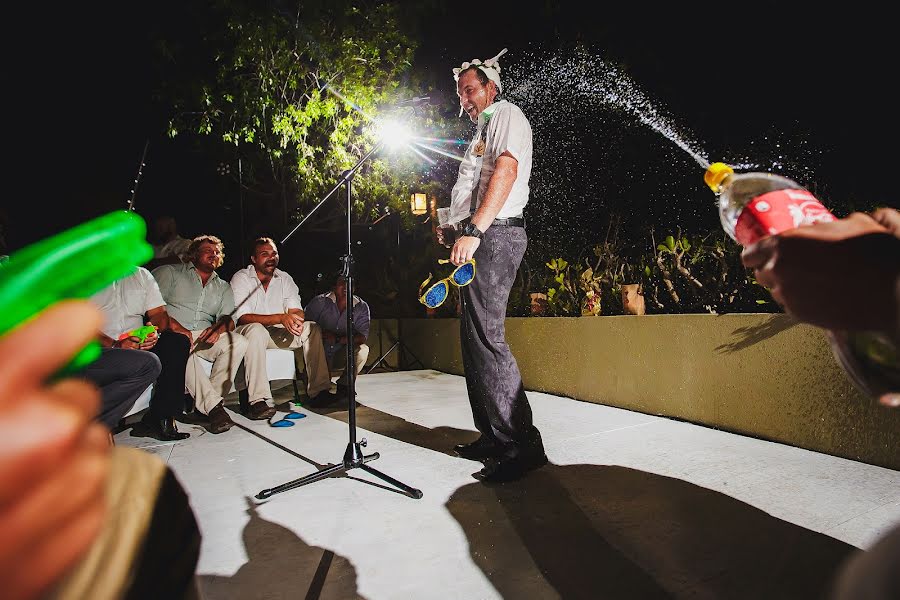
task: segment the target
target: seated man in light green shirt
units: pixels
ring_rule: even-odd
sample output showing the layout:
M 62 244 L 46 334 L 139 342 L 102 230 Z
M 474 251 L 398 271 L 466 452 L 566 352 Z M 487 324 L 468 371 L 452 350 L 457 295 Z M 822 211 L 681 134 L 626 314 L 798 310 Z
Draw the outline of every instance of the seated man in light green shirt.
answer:
M 232 314 L 235 308 L 234 296 L 230 285 L 218 277 L 215 271 L 224 261 L 224 246 L 218 237 L 203 234 L 192 241 L 186 255 L 190 262 L 157 267 L 153 272 L 170 314 L 191 331 L 194 345 L 187 364 L 186 386 L 193 397 L 200 412 L 209 416 L 211 433 L 222 433 L 235 425 L 223 407 L 223 396 L 228 393 L 247 349 L 248 339 L 233 331 L 235 324 Z M 247 417 L 254 419 L 269 419 L 275 411 L 264 401 L 252 404 Z M 207 377 L 200 360 L 213 361 L 212 373 Z

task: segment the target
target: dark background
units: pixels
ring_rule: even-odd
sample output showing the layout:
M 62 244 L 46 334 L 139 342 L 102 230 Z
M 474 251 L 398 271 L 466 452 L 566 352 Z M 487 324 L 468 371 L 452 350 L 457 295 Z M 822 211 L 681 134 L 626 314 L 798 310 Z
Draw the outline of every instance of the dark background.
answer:
M 742 9 L 662 7 L 641 3 L 612 7 L 580 2 L 511 2 L 503 0 L 482 5 L 453 2 L 411 2 L 405 14 L 421 41 L 414 64 L 437 101 L 444 101 L 455 116 L 455 87 L 448 70 L 465 60 L 489 57 L 506 46 L 510 62 L 527 50 L 551 52 L 581 43 L 624 69 L 646 94 L 698 139 L 710 157 L 772 155 L 764 140 L 781 140 L 781 149 L 796 169 L 791 175 L 817 190 L 840 213 L 876 205 L 898 205 L 893 182 L 897 117 L 894 87 L 897 33 L 887 16 L 863 3 L 846 3 L 832 10 L 764 2 L 742 5 Z M 154 46 L 158 36 L 199 36 L 203 27 L 203 3 L 34 7 L 10 21 L 6 76 L 7 188 L 3 202 L 9 247 L 15 249 L 102 212 L 126 206 L 145 141 L 151 143 L 137 198 L 138 212 L 175 214 L 184 235 L 235 230 L 236 190 L 215 173 L 220 158 L 197 153 L 190 138 L 167 139 L 164 134 L 169 108 L 153 99 L 162 79 L 173 74 L 159 70 Z M 610 193 L 603 211 L 595 214 L 598 228 L 620 201 L 631 206 L 632 231 L 638 232 L 637 221 L 662 220 L 664 224 L 713 229 L 718 223 L 711 203 L 666 216 L 659 202 L 641 208 L 637 197 L 653 195 L 689 163 L 662 138 L 630 124 L 628 131 L 584 143 L 585 152 L 598 155 L 597 169 L 606 169 Z M 677 176 L 690 179 L 688 194 L 705 194 L 698 169 Z M 532 198 L 536 210 L 559 212 L 565 224 L 566 207 L 556 204 L 540 207 L 541 198 Z M 595 215 L 573 207 L 572 230 Z M 559 85 L 556 102 L 570 103 L 565 85 Z M 624 168 L 637 163 L 668 164 L 669 168 Z M 284 225 L 273 222 L 271 235 L 284 235 Z M 532 217 L 531 234 L 540 239 L 540 224 Z M 588 227 L 579 239 L 590 239 L 595 232 Z

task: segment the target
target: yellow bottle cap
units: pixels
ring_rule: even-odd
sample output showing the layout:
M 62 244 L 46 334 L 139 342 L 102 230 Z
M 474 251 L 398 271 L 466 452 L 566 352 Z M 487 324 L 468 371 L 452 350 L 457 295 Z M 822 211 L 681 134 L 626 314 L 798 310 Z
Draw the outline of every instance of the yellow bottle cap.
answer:
M 704 175 L 704 182 L 717 194 L 720 190 L 720 186 L 726 177 L 734 173 L 733 169 L 725 163 L 717 162 L 710 165 Z

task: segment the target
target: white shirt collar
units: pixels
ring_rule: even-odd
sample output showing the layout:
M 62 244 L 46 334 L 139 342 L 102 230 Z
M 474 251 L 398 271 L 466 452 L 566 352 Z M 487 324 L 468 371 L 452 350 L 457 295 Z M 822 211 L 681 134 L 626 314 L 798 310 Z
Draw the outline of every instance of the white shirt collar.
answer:
M 332 290 L 331 292 L 324 294 L 326 298 L 330 299 L 333 303 L 337 304 L 336 300 L 336 296 Z M 362 300 L 358 296 L 354 295 L 353 298 L 353 305 L 354 307 Z

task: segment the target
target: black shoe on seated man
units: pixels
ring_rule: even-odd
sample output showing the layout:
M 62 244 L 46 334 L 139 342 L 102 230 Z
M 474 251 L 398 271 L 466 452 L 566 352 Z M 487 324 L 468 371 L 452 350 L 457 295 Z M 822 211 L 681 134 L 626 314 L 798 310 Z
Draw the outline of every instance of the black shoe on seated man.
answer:
M 216 434 L 226 432 L 234 426 L 234 423 L 226 411 L 222 402 L 219 403 L 219 404 L 209 411 L 208 417 L 210 422 L 208 429 L 211 433 Z
M 466 459 L 480 461 L 499 456 L 502 452 L 502 447 L 486 436 L 483 435 L 475 441 L 467 444 L 461 444 L 454 446 L 453 450 L 459 456 Z
M 336 390 L 336 397 L 341 400 L 349 398 L 349 386 L 340 384 L 338 384 Z M 354 392 L 354 396 L 358 396 L 358 392 Z
M 523 453 L 512 457 L 505 455 L 486 461 L 484 468 L 472 476 L 477 479 L 486 483 L 503 483 L 519 479 L 529 472 L 549 463 L 546 454 L 542 451 L 538 453 Z
M 164 441 L 173 441 L 182 440 L 190 437 L 190 434 L 179 432 L 177 428 L 173 417 L 158 418 L 151 413 L 151 411 L 147 411 L 141 419 L 141 423 L 148 429 L 151 436 Z
M 312 408 L 320 408 L 330 406 L 339 400 L 338 396 L 328 390 L 324 390 L 315 396 L 307 399 L 303 404 Z

